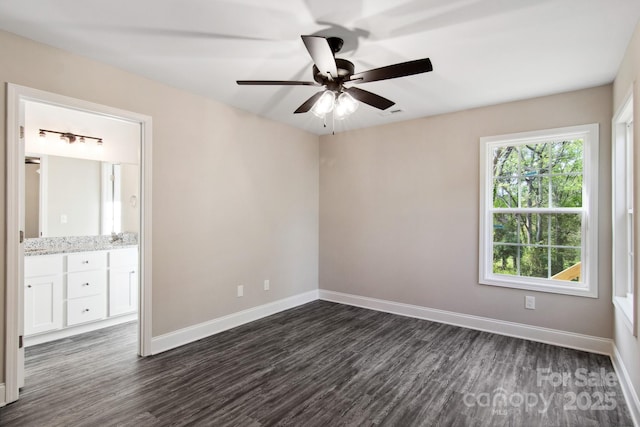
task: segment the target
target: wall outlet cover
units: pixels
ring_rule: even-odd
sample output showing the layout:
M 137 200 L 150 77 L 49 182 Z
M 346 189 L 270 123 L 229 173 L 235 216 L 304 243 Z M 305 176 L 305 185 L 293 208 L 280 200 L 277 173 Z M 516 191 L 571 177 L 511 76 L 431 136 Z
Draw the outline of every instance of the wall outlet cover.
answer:
M 525 308 L 528 309 L 535 309 L 535 297 L 533 296 L 525 296 Z

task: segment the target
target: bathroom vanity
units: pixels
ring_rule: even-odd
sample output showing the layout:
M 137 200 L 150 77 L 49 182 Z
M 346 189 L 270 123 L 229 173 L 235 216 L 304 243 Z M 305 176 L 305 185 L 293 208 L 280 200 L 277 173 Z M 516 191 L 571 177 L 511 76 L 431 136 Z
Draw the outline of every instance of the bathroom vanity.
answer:
M 25 251 L 24 274 L 24 329 L 26 346 L 38 344 L 137 319 L 138 303 L 138 246 L 124 241 L 113 243 L 105 240 L 103 243 L 94 241 L 89 244 L 71 244 L 45 248 L 26 247 Z

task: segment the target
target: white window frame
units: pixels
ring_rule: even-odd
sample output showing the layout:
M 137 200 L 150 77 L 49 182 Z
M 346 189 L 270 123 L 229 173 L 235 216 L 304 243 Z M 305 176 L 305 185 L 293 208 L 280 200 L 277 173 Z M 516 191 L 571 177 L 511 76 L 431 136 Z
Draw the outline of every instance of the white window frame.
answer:
M 479 284 L 528 290 L 597 298 L 598 294 L 598 155 L 599 145 L 599 124 L 584 125 L 480 138 L 480 193 L 479 256 Z M 502 146 L 532 144 L 579 138 L 583 139 L 583 208 L 540 208 L 540 213 L 566 212 L 570 210 L 582 213 L 582 284 L 551 279 L 503 275 L 493 273 L 493 214 L 494 210 L 492 197 L 493 183 L 493 148 Z
M 633 95 L 631 89 L 626 97 L 625 101 L 612 119 L 612 278 L 613 286 L 612 293 L 614 306 L 621 313 L 623 321 L 633 335 L 637 337 L 637 309 L 636 305 L 637 285 L 634 275 L 637 261 L 634 256 L 636 217 L 634 190 L 635 173 L 634 162 L 634 145 Z

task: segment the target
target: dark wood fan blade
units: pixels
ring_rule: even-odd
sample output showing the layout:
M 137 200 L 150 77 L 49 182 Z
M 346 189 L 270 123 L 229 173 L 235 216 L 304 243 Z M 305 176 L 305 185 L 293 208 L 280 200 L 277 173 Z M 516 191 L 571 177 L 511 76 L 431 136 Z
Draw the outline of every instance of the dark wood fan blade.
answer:
M 322 95 L 325 91 L 320 91 L 312 96 L 299 107 L 294 112 L 295 114 L 308 112 L 314 105 Z
M 362 83 L 390 79 L 433 71 L 432 63 L 428 57 L 423 59 L 415 60 L 374 69 L 355 74 L 351 76 L 350 81 L 357 83 Z
M 283 81 L 261 80 L 238 80 L 237 83 L 239 85 L 282 85 L 299 86 L 297 85 L 306 86 L 320 86 L 317 82 L 297 81 Z
M 385 110 L 395 104 L 394 102 L 371 92 L 354 87 L 343 90 L 354 98 L 362 102 L 372 106 L 381 110 Z
M 334 78 L 338 77 L 338 72 L 333 52 L 326 38 L 318 36 L 307 36 L 303 35 L 301 37 L 313 61 L 319 70 L 324 74 L 329 74 Z

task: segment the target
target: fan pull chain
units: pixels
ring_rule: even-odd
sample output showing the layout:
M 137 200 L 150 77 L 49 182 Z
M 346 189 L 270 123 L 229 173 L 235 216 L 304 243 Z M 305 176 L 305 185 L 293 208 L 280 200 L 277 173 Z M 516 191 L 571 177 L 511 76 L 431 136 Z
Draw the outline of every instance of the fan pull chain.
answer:
M 336 136 L 335 135 L 335 115 L 333 111 L 332 113 L 332 135 Z

